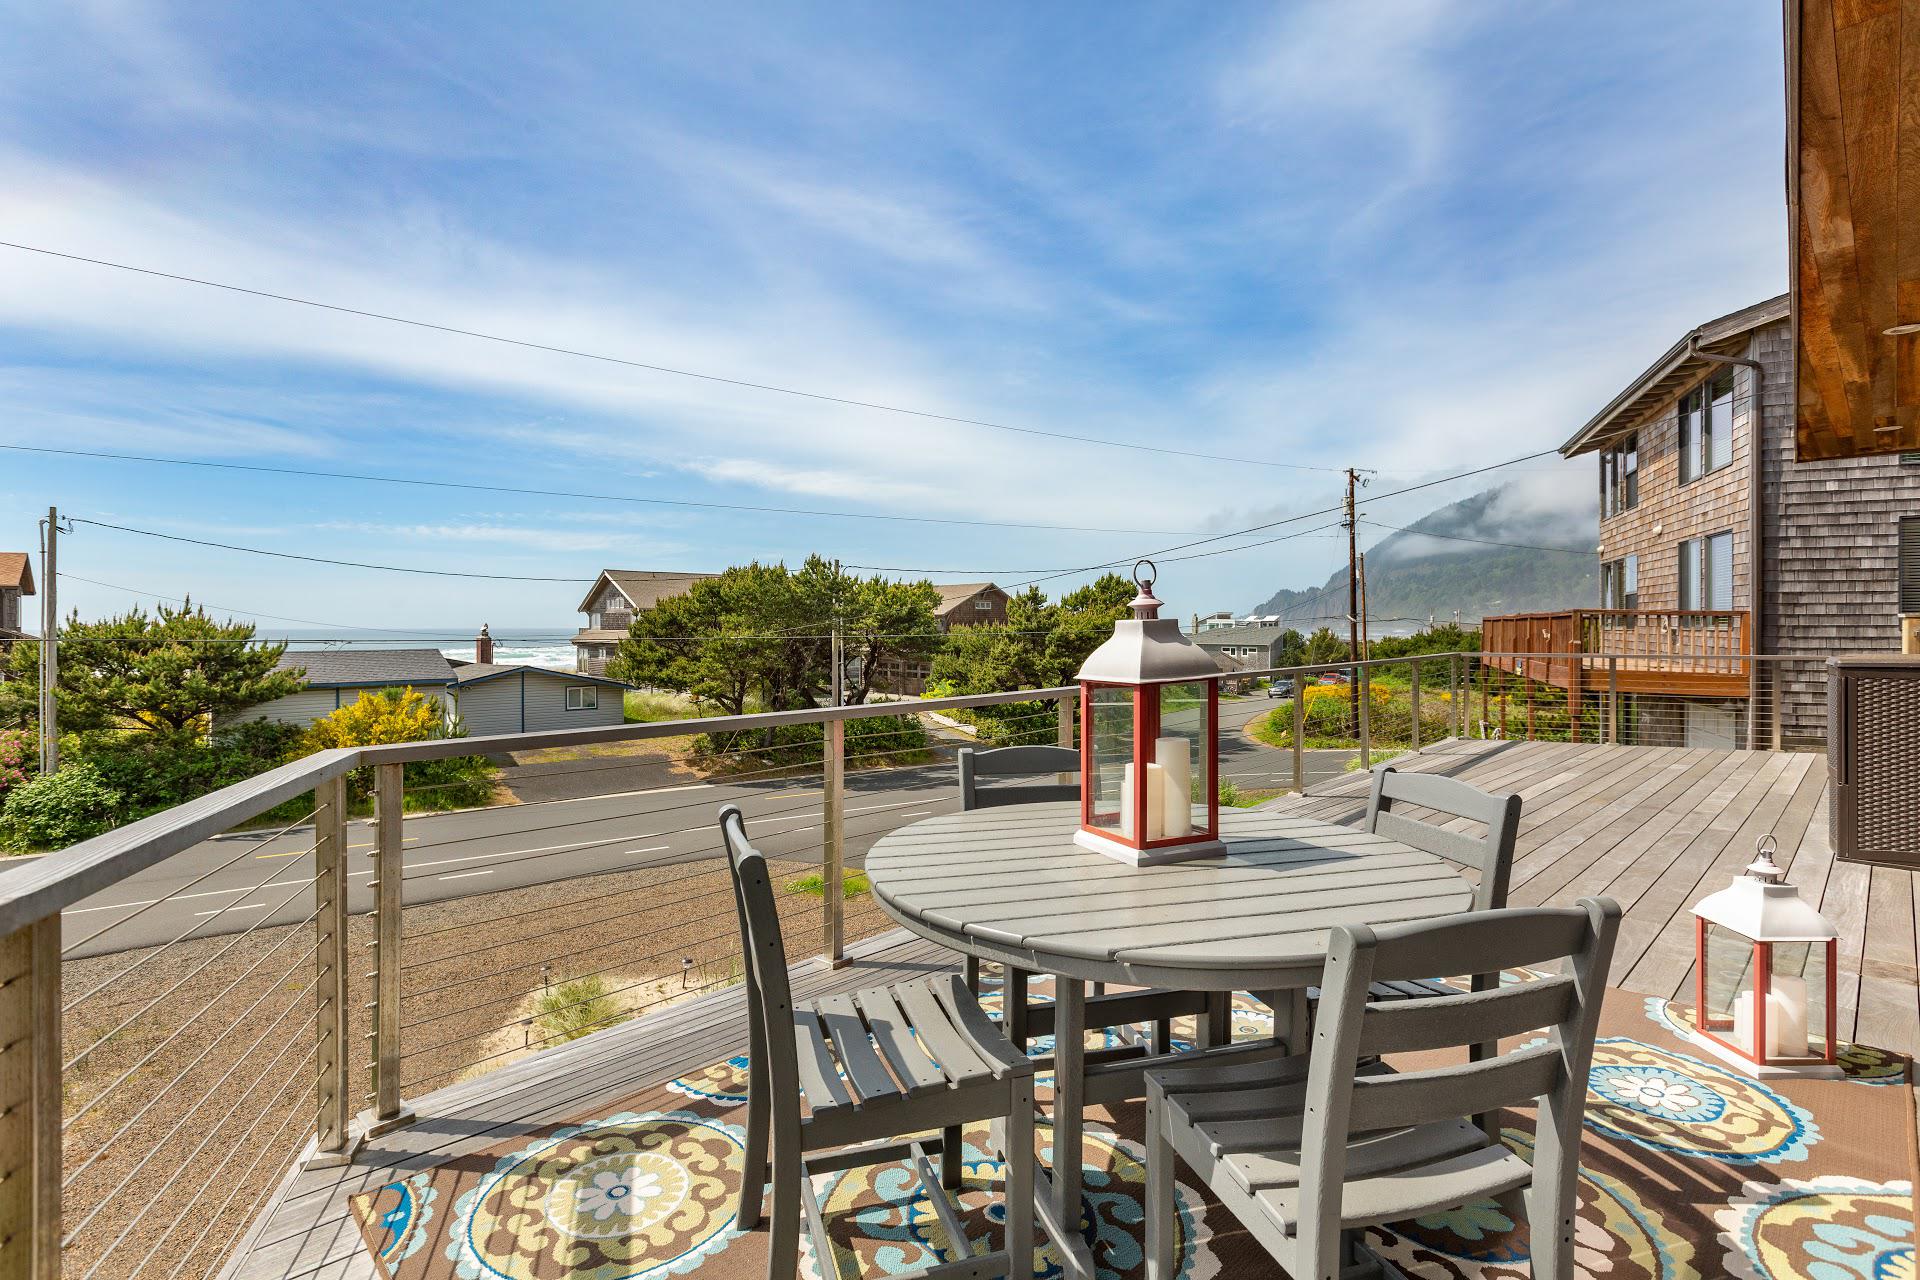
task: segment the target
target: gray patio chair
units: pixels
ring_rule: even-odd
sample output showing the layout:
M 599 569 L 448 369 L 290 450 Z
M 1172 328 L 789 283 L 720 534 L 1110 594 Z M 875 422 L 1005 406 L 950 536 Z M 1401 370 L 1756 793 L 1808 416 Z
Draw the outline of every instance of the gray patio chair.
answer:
M 1176 1153 L 1296 1280 L 1334 1280 L 1356 1262 L 1357 1230 L 1494 1198 L 1530 1226 L 1534 1280 L 1571 1280 L 1576 1172 L 1589 1065 L 1621 909 L 1610 900 L 1587 898 L 1574 908 L 1502 910 L 1377 929 L 1353 925 L 1332 930 L 1322 1006 L 1309 1053 L 1247 1065 L 1164 1067 L 1148 1073 L 1146 1226 L 1147 1280 L 1175 1280 L 1174 1157 Z M 1491 971 L 1570 960 L 1569 970 L 1447 1000 L 1371 1001 L 1371 987 L 1452 967 Z M 1531 1104 L 1539 1109 L 1531 1164 L 1474 1123 L 1476 1113 Z M 1395 1072 L 1379 1058 L 1478 1045 L 1481 1056 L 1466 1063 Z M 1523 1045 L 1500 1054 L 1499 1039 L 1526 1036 Z
M 811 1180 L 817 1174 L 907 1159 L 960 1262 L 904 1274 L 948 1280 L 1004 1275 L 1010 1280 L 1028 1280 L 1032 1270 L 1034 1231 L 1034 1092 L 1032 1063 L 1009 1043 L 954 974 L 949 973 L 797 1003 L 793 1000 L 773 885 L 764 857 L 748 842 L 741 810 L 728 804 L 719 811 L 743 944 L 750 1052 L 747 1136 L 737 1224 L 745 1231 L 760 1223 L 766 1182 L 772 1186 L 767 1272 L 768 1280 L 792 1280 L 797 1275 L 799 1232 L 803 1215 L 823 1274 L 832 1274 L 834 1255 Z M 994 1145 L 1004 1152 L 1005 1248 L 974 1256 L 945 1188 L 958 1188 L 962 1172 L 962 1125 L 992 1121 Z M 941 1155 L 938 1181 L 928 1160 L 931 1151 Z M 940 1136 L 902 1141 L 899 1136 L 933 1131 Z
M 1505 908 L 1522 805 L 1520 794 L 1494 795 L 1457 779 L 1425 773 L 1401 772 L 1388 764 L 1375 769 L 1365 830 L 1401 842 L 1479 873 L 1473 902 L 1476 912 Z M 1459 995 L 1460 989 L 1435 976 L 1375 983 L 1370 1000 L 1414 999 Z M 1485 825 L 1484 835 L 1445 828 L 1439 824 L 1457 817 Z M 1471 975 L 1477 991 L 1499 983 L 1499 973 Z M 1401 811 L 1407 808 L 1429 810 L 1436 818 L 1416 817 Z

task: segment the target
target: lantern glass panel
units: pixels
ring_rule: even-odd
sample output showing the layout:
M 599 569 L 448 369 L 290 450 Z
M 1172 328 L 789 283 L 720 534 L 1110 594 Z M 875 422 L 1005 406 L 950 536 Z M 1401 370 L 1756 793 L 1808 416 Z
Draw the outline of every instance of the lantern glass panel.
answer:
M 1704 1029 L 1712 1030 L 1744 1051 L 1751 1050 L 1751 1044 L 1734 1036 L 1736 1007 L 1750 1007 L 1755 980 L 1753 940 L 1715 923 L 1706 922 L 1700 974 L 1705 978 L 1701 1013 Z
M 1208 711 L 1213 689 L 1206 681 L 1159 685 L 1159 729 L 1149 759 L 1158 766 L 1167 791 L 1164 828 L 1150 838 L 1175 839 L 1208 832 L 1208 798 L 1213 792 L 1213 753 L 1207 739 Z
M 1825 946 L 1802 942 L 1771 945 L 1770 997 L 1768 1002 L 1767 1057 L 1790 1059 L 1825 1054 L 1826 999 Z
M 1133 759 L 1135 690 L 1128 687 L 1092 686 L 1088 700 L 1091 749 L 1088 778 L 1092 796 L 1087 825 L 1116 834 L 1131 830 L 1132 814 L 1130 781 Z

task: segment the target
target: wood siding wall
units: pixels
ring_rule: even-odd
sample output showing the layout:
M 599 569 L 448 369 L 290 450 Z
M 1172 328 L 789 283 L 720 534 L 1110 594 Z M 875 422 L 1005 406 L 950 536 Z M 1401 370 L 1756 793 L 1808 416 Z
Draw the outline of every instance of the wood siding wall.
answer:
M 579 686 L 563 673 L 544 675 L 529 672 L 524 675 L 516 674 L 472 684 L 458 691 L 457 708 L 471 736 L 621 724 L 624 718 L 623 691 L 615 687 L 596 685 L 598 706 L 590 710 L 567 710 L 566 689 Z
M 1643 610 L 1680 609 L 1679 548 L 1684 540 L 1725 531 L 1733 534 L 1733 589 L 1730 608 L 1749 607 L 1752 564 L 1749 529 L 1751 499 L 1749 477 L 1752 437 L 1753 372 L 1743 367 L 1734 367 L 1732 463 L 1682 486 L 1679 477 L 1678 399 L 1638 432 L 1638 504 L 1631 510 L 1600 520 L 1601 562 L 1638 555 L 1637 606 Z
M 2 588 L 0 592 L 0 629 L 21 630 L 20 614 L 21 610 L 21 592 L 13 588 Z
M 1756 649 L 1805 659 L 1787 664 L 1779 675 L 1784 731 L 1789 741 L 1823 739 L 1826 725 L 1826 657 L 1838 653 L 1899 651 L 1901 639 L 1897 586 L 1899 517 L 1920 515 L 1920 467 L 1890 455 L 1805 462 L 1796 460 L 1791 326 L 1784 322 L 1756 331 L 1747 353 L 1766 367 L 1766 431 L 1762 463 L 1764 543 L 1768 567 L 1763 575 L 1762 625 Z

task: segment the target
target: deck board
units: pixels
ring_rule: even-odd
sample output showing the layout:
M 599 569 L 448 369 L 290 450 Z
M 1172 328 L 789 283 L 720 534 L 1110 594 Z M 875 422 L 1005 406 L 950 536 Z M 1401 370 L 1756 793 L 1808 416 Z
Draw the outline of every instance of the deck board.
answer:
M 1618 897 L 1626 911 L 1613 983 L 1641 994 L 1688 998 L 1693 945 L 1690 904 L 1727 881 L 1751 858 L 1759 834 L 1773 833 L 1791 880 L 1841 928 L 1838 1010 L 1842 1035 L 1910 1053 L 1920 1048 L 1920 875 L 1835 861 L 1828 840 L 1825 760 L 1802 754 L 1556 743 L 1446 741 L 1394 761 L 1398 768 L 1447 774 L 1487 789 L 1525 795 L 1511 898 L 1516 905 L 1563 905 L 1597 892 Z M 422 1119 L 371 1144 L 349 1167 L 290 1176 L 229 1266 L 235 1280 L 299 1276 L 366 1280 L 374 1273 L 344 1203 L 349 1193 L 498 1143 L 543 1124 L 589 1115 L 685 1072 L 745 1050 L 743 1006 L 737 988 L 595 1035 L 413 1101 Z M 834 972 L 814 964 L 797 970 L 796 995 L 812 997 L 955 964 L 953 955 L 896 931 L 863 944 L 855 966 Z M 1264 806 L 1356 826 L 1363 820 L 1371 779 L 1358 771 Z

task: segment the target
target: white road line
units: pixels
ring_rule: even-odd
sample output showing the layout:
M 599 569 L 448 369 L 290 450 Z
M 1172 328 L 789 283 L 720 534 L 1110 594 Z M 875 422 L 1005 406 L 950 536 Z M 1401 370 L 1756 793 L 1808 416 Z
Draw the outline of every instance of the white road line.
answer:
M 918 811 L 908 811 L 901 816 L 922 816 L 933 813 L 933 810 L 920 810 Z
M 268 903 L 253 903 L 251 904 L 237 904 L 215 911 L 195 912 L 196 917 L 204 917 L 217 915 L 230 911 L 239 911 L 262 910 L 268 909 Z
M 439 880 L 450 880 L 495 874 L 495 869 L 482 869 L 478 870 L 456 873 L 447 873 L 434 877 Z

